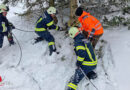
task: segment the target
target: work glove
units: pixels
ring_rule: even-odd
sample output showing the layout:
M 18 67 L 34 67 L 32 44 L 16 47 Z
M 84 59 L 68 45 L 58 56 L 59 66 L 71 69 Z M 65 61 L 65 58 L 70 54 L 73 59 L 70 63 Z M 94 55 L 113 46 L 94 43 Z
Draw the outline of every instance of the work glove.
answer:
M 64 31 L 62 27 L 60 27 L 59 26 L 58 31 Z
M 10 25 L 11 29 L 15 29 L 15 26 L 11 23 L 9 21 L 9 27 Z

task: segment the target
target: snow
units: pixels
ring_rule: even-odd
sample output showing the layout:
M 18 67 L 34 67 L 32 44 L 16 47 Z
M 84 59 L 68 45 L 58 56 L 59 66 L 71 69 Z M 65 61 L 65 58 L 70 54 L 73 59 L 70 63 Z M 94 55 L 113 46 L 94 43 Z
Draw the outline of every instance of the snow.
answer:
M 52 57 L 48 55 L 48 45 L 46 41 L 41 42 L 34 45 L 32 44 L 34 41 L 33 39 L 38 36 L 33 32 L 21 32 L 16 29 L 12 31 L 15 36 L 14 39 L 16 43 L 14 46 L 9 47 L 8 44 L 6 37 L 4 39 L 4 45 L 2 49 L 0 49 L 0 76 L 2 76 L 3 81 L 4 85 L 0 86 L 0 90 L 65 90 L 65 87 L 70 78 L 74 73 L 76 66 L 75 67 L 76 57 L 73 50 L 73 40 L 70 38 L 65 36 L 65 32 L 55 31 L 54 30 L 50 31 L 53 35 L 55 39 L 57 48 L 60 53 L 60 54 L 53 53 Z M 98 65 L 96 71 L 98 75 L 98 78 L 92 81 L 99 90 L 129 90 L 130 88 L 129 84 L 130 82 L 129 60 L 130 56 L 129 57 L 130 49 L 130 31 L 125 27 L 120 26 L 116 28 L 112 28 L 105 30 L 103 37 L 100 39 L 102 39 L 108 42 L 107 43 L 103 43 L 100 41 L 97 46 L 96 49 L 100 48 L 102 45 L 103 47 L 102 51 L 103 57 L 98 59 Z M 29 31 L 33 31 L 34 29 L 34 25 L 36 20 L 32 20 L 32 22 L 30 22 L 23 18 L 16 16 L 13 11 L 18 11 L 22 10 L 20 5 L 16 6 L 21 8 L 12 7 L 7 17 L 17 28 Z M 87 87 L 87 84 L 90 82 L 85 79 L 84 79 L 79 83 L 79 87 L 78 90 L 96 90 L 90 83 Z M 22 49 L 22 59 L 19 65 L 18 64 L 21 54 L 19 47 L 19 43 Z
M 104 38 L 111 44 L 111 47 L 115 63 L 116 67 L 115 69 L 116 69 L 114 73 L 115 73 L 115 77 L 117 81 L 117 84 L 119 84 L 118 86 L 118 90 L 128 90 L 130 89 L 129 82 L 130 84 L 130 80 L 129 76 L 130 76 L 129 64 L 130 60 L 129 62 L 130 54 L 129 56 L 130 50 L 130 31 L 126 29 L 128 28 L 124 27 L 118 27 L 120 28 L 116 28 L 116 30 L 112 31 L 114 30 L 110 31 L 106 31 L 105 36 L 104 34 Z

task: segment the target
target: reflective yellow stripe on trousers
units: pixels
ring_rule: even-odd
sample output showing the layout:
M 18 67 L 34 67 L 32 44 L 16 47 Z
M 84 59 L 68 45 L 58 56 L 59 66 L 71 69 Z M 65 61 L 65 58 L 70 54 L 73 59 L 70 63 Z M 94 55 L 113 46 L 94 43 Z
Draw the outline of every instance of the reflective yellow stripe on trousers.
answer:
M 68 86 L 75 90 L 76 90 L 77 87 L 78 86 L 72 83 L 69 83 Z
M 50 42 L 48 43 L 49 47 L 50 45 L 54 45 L 56 43 L 52 42 Z

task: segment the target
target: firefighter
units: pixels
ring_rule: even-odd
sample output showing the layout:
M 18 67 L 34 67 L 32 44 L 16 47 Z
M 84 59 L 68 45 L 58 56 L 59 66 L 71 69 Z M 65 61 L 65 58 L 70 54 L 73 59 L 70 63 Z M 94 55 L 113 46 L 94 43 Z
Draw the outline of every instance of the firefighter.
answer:
M 50 7 L 42 14 L 44 15 L 40 16 L 36 23 L 35 31 L 37 35 L 38 34 L 40 39 L 45 39 L 48 43 L 49 48 L 50 52 L 49 56 L 50 54 L 51 56 L 53 52 L 56 52 L 55 39 L 54 38 L 48 30 L 49 29 L 53 29 L 61 31 L 63 29 L 60 27 L 55 25 L 54 22 L 53 18 L 56 16 L 57 11 L 55 7 Z
M 2 48 L 3 44 L 4 35 L 5 36 L 7 36 L 8 40 L 10 45 L 14 45 L 15 43 L 13 39 L 13 37 L 11 31 L 12 29 L 16 29 L 15 28 L 12 23 L 10 23 L 6 17 L 8 10 L 9 12 L 9 7 L 5 6 L 7 5 L 1 4 L 0 7 L 0 48 Z
M 91 38 L 91 41 L 92 43 L 94 49 L 99 39 L 102 35 L 104 31 L 103 32 L 103 28 L 101 24 L 97 18 L 96 20 L 96 18 L 85 11 L 82 11 L 84 10 L 80 7 L 78 7 L 75 12 L 75 15 L 78 16 L 78 20 L 81 24 L 81 25 L 79 29 L 81 31 L 83 31 L 83 33 L 86 37 L 87 38 Z M 93 32 L 93 33 L 90 32 L 94 31 Z
M 80 69 L 81 68 L 88 77 L 90 79 L 94 79 L 98 76 L 97 75 L 93 70 L 96 68 L 97 63 L 97 59 L 93 50 L 93 48 L 89 40 L 87 38 L 86 40 L 83 34 L 79 32 L 78 28 L 74 27 L 71 27 L 69 31 L 69 36 L 74 39 L 74 46 L 75 50 L 74 48 L 77 58 L 77 63 L 76 61 L 77 70 L 76 68 L 74 76 L 70 79 L 70 80 L 67 86 L 68 86 L 67 90 L 76 90 L 78 83 L 83 79 L 84 75 Z

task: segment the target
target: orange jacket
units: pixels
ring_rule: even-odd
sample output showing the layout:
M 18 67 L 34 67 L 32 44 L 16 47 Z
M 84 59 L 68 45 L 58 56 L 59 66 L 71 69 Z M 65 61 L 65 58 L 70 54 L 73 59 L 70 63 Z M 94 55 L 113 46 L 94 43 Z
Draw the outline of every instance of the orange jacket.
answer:
M 94 30 L 95 28 L 95 32 L 94 35 L 99 35 L 103 34 L 103 28 L 101 24 L 98 19 L 95 18 L 95 17 L 84 11 L 83 12 L 83 13 L 78 19 L 82 26 L 78 29 L 83 31 L 84 30 L 88 32 L 89 34 L 89 36 L 93 28 Z

